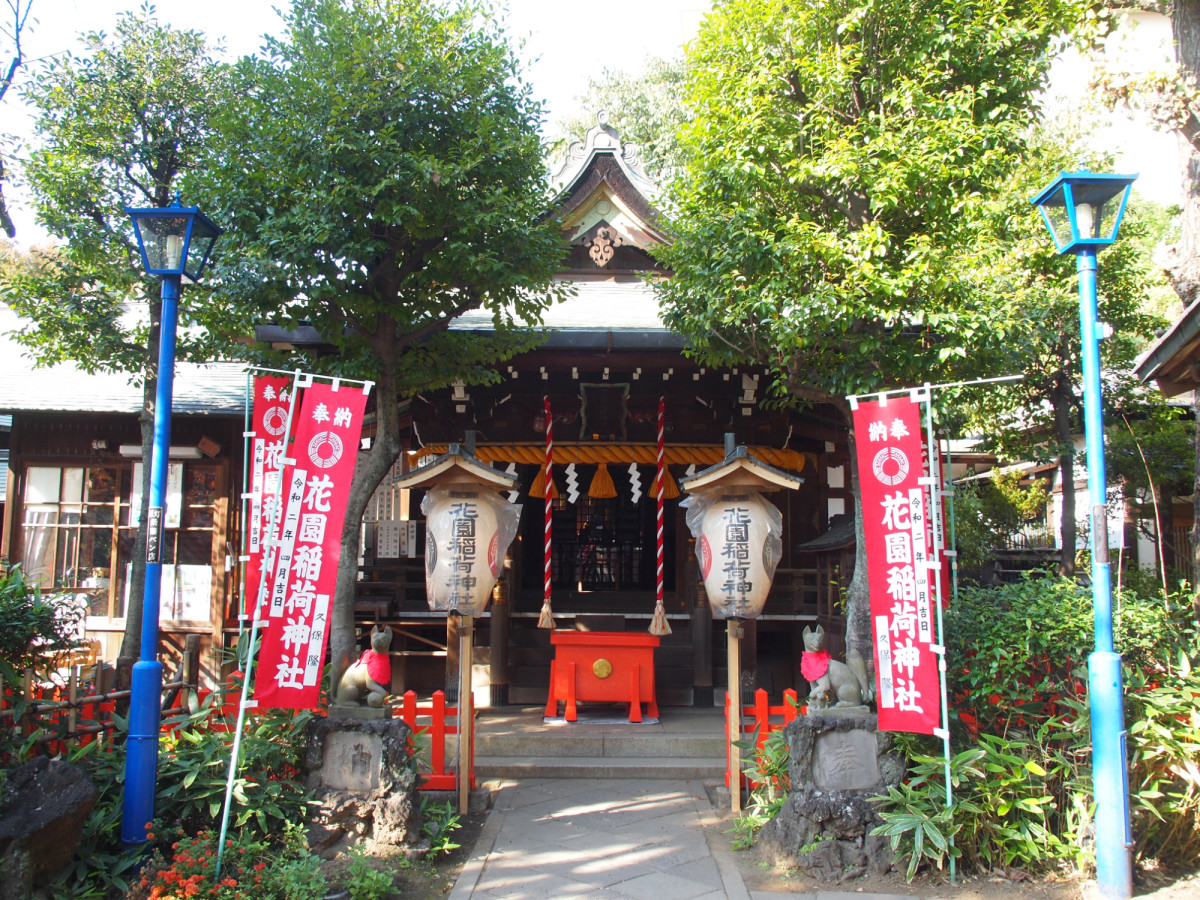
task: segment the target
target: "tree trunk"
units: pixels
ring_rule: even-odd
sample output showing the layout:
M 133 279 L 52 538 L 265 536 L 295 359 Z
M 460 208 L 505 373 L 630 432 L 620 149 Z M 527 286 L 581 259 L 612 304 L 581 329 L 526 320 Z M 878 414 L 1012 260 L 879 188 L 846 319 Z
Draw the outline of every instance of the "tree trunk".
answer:
M 1053 391 L 1055 434 L 1060 450 L 1059 455 L 1060 480 L 1062 492 L 1060 532 L 1062 545 L 1059 563 L 1059 574 L 1068 577 L 1075 575 L 1075 566 L 1077 535 L 1074 461 L 1075 457 L 1071 418 L 1072 399 L 1069 382 L 1065 375 L 1059 375 Z
M 1200 110 L 1194 110 L 1177 133 L 1180 151 L 1183 201 L 1180 240 L 1170 249 L 1168 269 L 1174 287 L 1185 307 L 1200 298 L 1200 121 L 1196 118 Z M 1173 34 L 1178 61 L 1185 74 L 1194 78 L 1200 76 L 1200 0 L 1176 0 L 1172 16 Z
M 1192 583 L 1194 595 L 1193 601 L 1194 617 L 1200 622 L 1200 589 L 1200 391 L 1194 391 L 1193 410 L 1196 428 L 1195 438 L 1193 509 L 1193 525 L 1190 538 L 1192 553 Z
M 870 618 L 870 601 L 861 491 L 853 419 L 848 405 L 843 401 L 835 404 L 847 419 L 850 485 L 855 517 L 855 561 L 853 574 L 847 589 L 846 620 L 846 653 L 857 650 L 867 665 L 869 678 L 874 679 L 874 657 Z
M 143 388 L 143 407 L 139 417 L 142 451 L 141 501 L 138 527 L 135 532 L 125 614 L 125 626 L 119 656 L 132 659 L 139 658 L 145 582 L 146 532 L 151 476 L 151 463 L 154 438 L 154 421 L 157 384 L 157 369 L 158 347 L 161 335 L 161 298 L 154 298 L 149 301 L 151 320 L 148 336 L 148 355 Z
M 342 535 L 336 589 L 331 618 L 330 649 L 332 668 L 332 689 L 335 694 L 341 676 L 356 656 L 354 606 L 358 569 L 357 563 L 362 519 L 368 503 L 378 486 L 390 471 L 400 451 L 398 400 L 394 363 L 385 357 L 375 392 L 377 431 L 367 457 L 357 465 L 350 492 Z
M 1180 239 L 1172 250 L 1169 268 L 1173 286 L 1186 307 L 1200 297 L 1200 141 L 1196 118 L 1197 111 L 1193 110 L 1187 127 L 1178 133 L 1182 168 L 1181 172 L 1183 201 Z M 1185 75 L 1200 77 L 1200 0 L 1175 0 L 1172 17 L 1173 35 L 1178 61 Z M 1197 423 L 1193 510 L 1194 522 L 1191 538 L 1193 587 L 1200 585 L 1200 392 L 1197 392 L 1194 408 Z M 1194 600 L 1194 616 L 1200 622 L 1200 593 Z

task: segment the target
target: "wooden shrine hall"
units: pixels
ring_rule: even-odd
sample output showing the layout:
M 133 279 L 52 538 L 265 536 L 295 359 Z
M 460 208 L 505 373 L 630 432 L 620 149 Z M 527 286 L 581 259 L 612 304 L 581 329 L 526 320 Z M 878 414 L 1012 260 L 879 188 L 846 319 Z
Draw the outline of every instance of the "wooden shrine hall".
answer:
M 545 313 L 546 342 L 507 364 L 500 383 L 423 394 L 408 403 L 409 447 L 393 468 L 397 478 L 472 436 L 476 459 L 517 477 L 519 488 L 508 497 L 523 506 L 520 527 L 487 611 L 474 621 L 476 703 L 545 705 L 554 650 L 549 630 L 537 628 L 544 597 L 545 491 L 552 491 L 551 600 L 557 630 L 646 633 L 656 602 L 656 502 L 653 492 L 661 401 L 665 471 L 664 603 L 671 632 L 654 651 L 654 675 L 659 705 L 711 706 L 725 683 L 725 624 L 712 622 L 675 482 L 724 459 L 727 433 L 762 462 L 802 477 L 801 489 L 769 495 L 784 515 L 783 556 L 763 616 L 745 630 L 742 687 L 778 691 L 806 685 L 800 674 L 801 629 L 819 620 L 834 634 L 842 630 L 829 582 L 848 583 L 851 573 L 840 550 L 821 556 L 798 548 L 826 532 L 830 516 L 851 511 L 845 426 L 835 411 L 818 408 L 799 413 L 762 408 L 766 375 L 748 368 L 704 368 L 685 358 L 685 339 L 664 327 L 651 279 L 672 277 L 655 259 L 655 251 L 669 239 L 656 203 L 657 190 L 639 162 L 636 148 L 601 121 L 569 149 L 568 160 L 555 179 L 555 203 L 566 250 L 559 278 L 572 283 L 576 295 Z M 364 630 L 384 622 L 393 629 L 393 692 L 457 689 L 456 618 L 430 612 L 425 600 L 424 541 L 420 491 L 396 489 L 388 479 L 378 491 L 366 515 L 356 614 Z M 552 486 L 545 473 L 547 406 L 553 423 Z M 490 316 L 467 314 L 456 327 L 487 330 Z M 295 344 L 297 333 L 260 329 L 260 338 Z

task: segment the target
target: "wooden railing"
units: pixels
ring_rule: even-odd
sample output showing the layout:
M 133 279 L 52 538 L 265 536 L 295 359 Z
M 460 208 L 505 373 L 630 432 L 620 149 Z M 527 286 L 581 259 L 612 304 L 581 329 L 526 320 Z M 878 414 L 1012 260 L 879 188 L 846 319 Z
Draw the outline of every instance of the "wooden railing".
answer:
M 130 690 L 98 691 L 94 678 L 84 673 L 95 673 L 97 668 L 76 663 L 52 669 L 53 678 L 41 679 L 33 668 L 27 669 L 19 685 L 6 685 L 0 678 L 0 733 L 13 729 L 21 744 L 30 741 L 42 752 L 55 755 L 96 740 L 104 740 L 108 733 L 116 729 L 115 713 L 130 697 Z M 162 708 L 164 712 L 177 707 L 195 708 L 199 699 L 199 643 L 189 642 L 175 679 L 162 685 Z
M 459 734 L 459 708 L 446 706 L 444 693 L 440 690 L 433 693 L 431 702 L 427 705 L 418 704 L 414 691 L 407 691 L 402 698 L 402 702 L 392 708 L 393 717 L 402 719 L 408 726 L 416 738 L 428 740 L 428 772 L 422 770 L 426 768 L 422 759 L 418 755 L 420 790 L 455 790 L 457 783 L 457 768 L 447 765 L 446 750 L 446 737 Z M 474 721 L 469 724 L 472 729 L 470 742 L 471 754 L 468 767 L 471 788 L 475 788 L 474 757 Z M 450 719 L 454 719 L 454 724 L 447 724 Z
M 783 693 L 783 702 L 779 705 L 770 705 L 767 692 L 761 688 L 756 691 L 754 703 L 743 707 L 739 741 L 754 735 L 756 757 L 772 732 L 784 727 L 806 711 L 806 707 L 800 704 L 796 690 L 788 688 Z M 729 732 L 729 697 L 727 693 L 725 703 L 725 730 L 727 757 L 725 783 L 728 788 L 732 780 L 731 773 L 734 763 Z M 758 785 L 742 771 L 741 785 L 753 787 Z M 741 759 L 747 758 L 746 754 L 739 754 Z

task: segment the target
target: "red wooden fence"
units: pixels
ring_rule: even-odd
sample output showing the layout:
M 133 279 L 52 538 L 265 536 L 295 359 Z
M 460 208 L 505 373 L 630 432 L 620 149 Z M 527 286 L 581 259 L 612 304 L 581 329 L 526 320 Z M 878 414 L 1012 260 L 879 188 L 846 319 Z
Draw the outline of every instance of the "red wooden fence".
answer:
M 415 735 L 429 738 L 429 773 L 421 773 L 422 781 L 419 786 L 421 790 L 455 790 L 457 774 L 453 767 L 447 767 L 445 747 L 447 737 L 459 734 L 459 707 L 446 707 L 444 693 L 440 691 L 433 692 L 431 704 L 419 705 L 414 691 L 408 691 L 403 695 L 401 704 L 393 707 L 393 716 L 402 719 Z M 470 723 L 471 730 L 469 770 L 470 788 L 476 787 L 474 767 L 474 721 Z M 447 725 L 447 719 L 453 719 L 455 724 Z
M 756 735 L 755 747 L 756 757 L 770 733 L 785 726 L 807 710 L 799 704 L 798 696 L 794 688 L 783 691 L 783 702 L 776 706 L 770 705 L 767 692 L 759 688 L 755 693 L 755 703 L 743 707 L 740 740 Z M 730 786 L 733 763 L 729 731 L 729 697 L 727 693 L 725 703 L 725 730 L 727 754 L 725 785 Z M 741 782 L 743 786 L 757 786 L 742 771 Z M 741 759 L 746 760 L 746 753 L 741 753 Z

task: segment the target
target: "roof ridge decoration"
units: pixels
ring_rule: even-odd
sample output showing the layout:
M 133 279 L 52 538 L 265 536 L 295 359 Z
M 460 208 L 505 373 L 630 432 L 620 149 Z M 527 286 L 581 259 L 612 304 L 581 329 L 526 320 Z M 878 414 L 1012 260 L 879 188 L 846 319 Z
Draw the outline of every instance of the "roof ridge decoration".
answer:
M 588 130 L 583 141 L 574 141 L 568 146 L 566 162 L 551 181 L 557 200 L 567 194 L 597 155 L 604 153 L 611 154 L 629 181 L 648 200 L 656 202 L 660 189 L 644 170 L 639 147 L 635 142 L 621 142 L 619 132 L 608 123 L 606 110 L 601 110 L 597 115 L 597 123 Z

